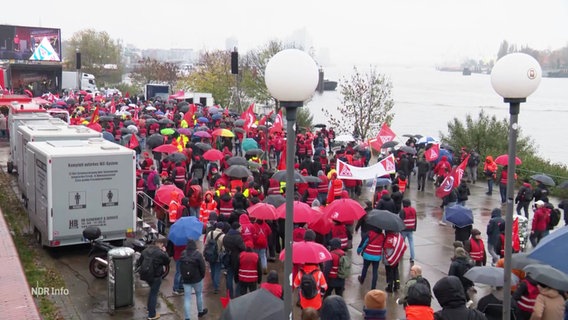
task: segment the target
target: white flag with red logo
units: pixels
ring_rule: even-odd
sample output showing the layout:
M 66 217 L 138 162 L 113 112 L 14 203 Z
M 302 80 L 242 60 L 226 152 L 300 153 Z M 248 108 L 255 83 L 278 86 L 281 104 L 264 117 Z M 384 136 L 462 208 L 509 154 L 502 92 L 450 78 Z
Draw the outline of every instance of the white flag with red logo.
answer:
M 395 172 L 394 156 L 392 154 L 377 163 L 371 166 L 367 167 L 359 167 L 351 165 L 340 160 L 337 160 L 336 170 L 337 174 L 337 178 L 342 179 L 367 180 L 393 173 Z
M 270 127 L 270 132 L 282 132 L 283 130 L 283 126 L 282 109 L 280 109 L 274 120 L 274 122 L 271 128 Z
M 391 141 L 395 139 L 396 135 L 390 128 L 386 123 L 384 123 L 381 128 L 381 129 L 378 134 L 377 138 L 381 144 L 381 145 L 387 142 Z
M 243 129 L 248 132 L 256 120 L 256 117 L 254 113 L 254 103 L 252 103 L 248 108 L 248 109 L 241 114 L 240 118 L 244 120 L 245 120 L 245 122 L 243 126 Z
M 439 156 L 440 150 L 440 145 L 438 144 L 433 144 L 429 149 L 425 151 L 424 155 L 426 160 L 429 162 L 431 162 L 437 160 Z
M 469 154 L 457 167 L 453 168 L 449 175 L 448 174 L 439 187 L 437 188 L 435 193 L 438 198 L 443 198 L 451 193 L 452 189 L 458 187 L 460 183 L 464 173 L 469 158 Z

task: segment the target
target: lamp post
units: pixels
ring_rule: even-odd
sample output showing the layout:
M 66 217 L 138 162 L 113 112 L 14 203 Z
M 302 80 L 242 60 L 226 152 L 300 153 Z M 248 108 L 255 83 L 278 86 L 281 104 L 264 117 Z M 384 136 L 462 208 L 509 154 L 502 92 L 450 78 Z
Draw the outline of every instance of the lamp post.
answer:
M 296 109 L 303 106 L 303 102 L 314 94 L 318 81 L 318 69 L 314 60 L 306 53 L 297 49 L 286 49 L 274 55 L 266 65 L 265 74 L 265 82 L 268 90 L 275 99 L 279 101 L 281 107 L 286 108 L 287 131 L 286 178 L 286 196 L 285 245 L 284 282 L 284 312 L 292 319 L 292 246 L 294 185 L 294 172 L 295 140 L 294 127 L 296 120 Z
M 508 156 L 507 185 L 507 199 L 505 233 L 504 284 L 503 319 L 510 320 L 511 300 L 511 274 L 512 268 L 511 264 L 512 248 L 513 201 L 514 195 L 514 184 L 516 149 L 518 130 L 518 116 L 520 108 L 520 103 L 526 102 L 526 98 L 536 90 L 540 83 L 542 72 L 540 65 L 532 56 L 522 53 L 513 53 L 505 56 L 498 60 L 494 67 L 491 74 L 491 83 L 495 91 L 504 98 L 504 102 L 509 104 L 509 115 L 510 113 Z

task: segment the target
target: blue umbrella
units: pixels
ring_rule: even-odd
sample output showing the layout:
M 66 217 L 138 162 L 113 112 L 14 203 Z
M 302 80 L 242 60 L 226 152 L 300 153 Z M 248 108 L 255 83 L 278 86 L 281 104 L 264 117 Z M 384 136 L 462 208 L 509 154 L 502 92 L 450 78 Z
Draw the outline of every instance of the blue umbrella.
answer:
M 209 119 L 205 117 L 200 117 L 196 120 L 199 122 L 204 123 L 208 123 L 209 121 Z
M 114 135 L 111 133 L 107 131 L 103 131 L 102 136 L 105 139 L 112 142 L 116 142 L 115 139 Z
M 175 222 L 171 227 L 168 235 L 168 239 L 175 245 L 179 246 L 186 245 L 189 240 L 198 240 L 202 233 L 203 229 L 203 223 L 194 216 L 189 216 L 187 217 L 183 217 Z
M 568 257 L 565 252 L 568 252 L 568 227 L 565 226 L 543 238 L 528 256 L 528 258 L 534 259 L 551 266 L 567 274 L 568 274 Z
M 473 214 L 471 209 L 460 205 L 454 205 L 446 208 L 446 220 L 452 223 L 456 226 L 461 228 L 473 224 Z
M 257 141 L 251 138 L 246 138 L 242 143 L 242 147 L 245 152 L 252 149 L 258 149 L 258 146 Z
M 378 187 L 383 187 L 391 184 L 393 182 L 388 178 L 377 178 L 376 185 Z
M 215 120 L 221 119 L 223 116 L 223 115 L 219 113 L 216 113 L 212 115 L 212 119 Z
M 446 149 L 441 149 L 440 148 L 439 155 L 438 159 L 433 162 L 436 164 L 440 161 L 442 156 L 446 156 L 448 162 L 453 163 L 453 155 Z
M 417 144 L 424 144 L 437 143 L 438 141 L 438 140 L 430 136 L 424 136 L 426 137 L 421 137 L 417 142 Z

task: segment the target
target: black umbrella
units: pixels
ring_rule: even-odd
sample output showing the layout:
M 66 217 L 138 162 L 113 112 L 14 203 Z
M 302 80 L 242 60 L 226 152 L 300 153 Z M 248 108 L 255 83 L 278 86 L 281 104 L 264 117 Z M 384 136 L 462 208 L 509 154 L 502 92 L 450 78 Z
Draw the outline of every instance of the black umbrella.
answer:
M 195 144 L 195 148 L 196 147 L 204 151 L 208 151 L 208 150 L 212 149 L 212 147 L 211 145 L 206 143 L 199 142 Z
M 252 161 L 248 161 L 247 164 L 248 167 L 252 169 L 259 169 L 262 165 L 260 163 Z
M 239 119 L 235 121 L 234 120 L 234 125 L 240 127 L 241 127 L 245 124 L 245 120 L 243 119 Z
M 417 134 L 413 136 L 417 139 L 421 139 L 423 136 L 424 135 Z
M 304 181 L 308 183 L 320 183 L 321 181 L 321 179 L 317 177 L 313 176 L 303 176 Z
M 156 133 L 157 134 L 153 134 L 146 139 L 146 145 L 150 148 L 152 149 L 163 144 L 164 144 L 164 136 L 161 135 Z
M 248 161 L 246 158 L 238 156 L 233 156 L 228 159 L 227 162 L 230 166 L 235 165 L 239 165 L 246 166 L 248 165 Z
M 102 137 L 106 140 L 113 142 L 116 142 L 113 134 L 107 131 L 103 131 L 102 133 Z
M 324 128 L 328 125 L 324 124 L 317 124 L 313 126 L 316 128 Z
M 263 152 L 263 150 L 262 149 L 258 149 L 257 148 L 253 149 L 247 150 L 245 154 L 248 155 L 253 156 L 257 156 L 262 154 Z
M 173 162 L 179 162 L 187 160 L 187 158 L 185 154 L 178 152 L 168 155 L 165 159 L 166 159 Z
M 130 132 L 130 130 L 128 128 L 124 127 L 123 126 L 120 130 L 121 134 L 129 134 Z
M 240 133 L 244 134 L 246 131 L 244 129 L 237 127 L 235 128 L 233 128 L 233 132 L 236 133 Z
M 250 176 L 252 176 L 252 172 L 245 166 L 239 165 L 232 165 L 224 171 L 225 174 L 230 177 L 241 178 L 246 178 Z
M 405 229 L 405 225 L 403 221 L 398 214 L 391 213 L 390 211 L 373 209 L 369 213 L 366 220 L 367 224 L 381 229 L 390 231 L 399 232 Z
M 266 125 L 258 125 L 257 128 L 259 130 L 264 130 L 262 131 L 266 130 L 267 130 L 267 129 Z
M 274 175 L 270 178 L 272 178 L 280 182 L 285 182 L 286 180 L 286 170 L 281 170 L 274 173 Z M 301 175 L 296 171 L 294 171 L 294 179 L 295 183 L 305 183 L 304 177 Z
M 263 202 L 266 203 L 270 204 L 277 208 L 278 207 L 286 202 L 286 201 L 285 197 L 280 194 L 271 194 L 266 197 Z
M 530 277 L 536 281 L 544 284 L 552 288 L 563 291 L 568 291 L 568 275 L 557 269 L 548 265 L 540 264 L 532 264 L 527 266 L 523 269 Z
M 411 154 L 416 154 L 416 149 L 412 147 L 404 145 L 399 148 L 400 151 Z
M 175 123 L 171 120 L 167 118 L 163 118 L 159 120 L 158 119 L 158 123 L 164 125 L 170 124 L 174 124 Z
M 158 122 L 158 120 L 154 118 L 149 118 L 145 120 L 146 125 L 150 125 Z
M 126 126 L 126 127 L 130 125 L 135 125 L 137 124 L 133 121 L 131 120 L 128 120 L 124 121 L 124 126 Z
M 264 320 L 283 320 L 287 319 L 284 310 L 284 305 L 280 299 L 265 289 L 261 288 L 239 297 L 231 300 L 219 319 L 222 320 L 243 320 L 247 319 Z
M 197 132 L 198 131 L 208 131 L 209 129 L 209 127 L 203 125 L 198 127 L 197 127 L 193 130 Z
M 380 149 L 386 148 L 390 148 L 395 146 L 399 143 L 396 141 L 389 141 L 381 145 Z
M 101 121 L 112 121 L 114 120 L 114 116 L 108 115 L 104 115 L 106 116 L 100 116 L 99 119 Z
M 189 105 L 185 104 L 187 105 L 184 105 L 178 106 L 178 110 L 181 112 L 185 113 L 189 111 Z
M 559 187 L 557 188 L 568 189 L 568 180 L 566 181 L 564 181 L 557 186 Z
M 520 253 L 516 253 L 512 255 L 511 264 L 512 269 L 517 269 L 521 270 L 528 265 L 533 264 L 537 264 L 540 262 L 534 259 L 528 258 L 529 253 L 521 252 Z
M 535 174 L 537 175 L 532 175 L 531 178 L 536 181 L 538 181 L 548 186 L 554 186 L 556 185 L 553 179 L 549 176 L 545 174 Z

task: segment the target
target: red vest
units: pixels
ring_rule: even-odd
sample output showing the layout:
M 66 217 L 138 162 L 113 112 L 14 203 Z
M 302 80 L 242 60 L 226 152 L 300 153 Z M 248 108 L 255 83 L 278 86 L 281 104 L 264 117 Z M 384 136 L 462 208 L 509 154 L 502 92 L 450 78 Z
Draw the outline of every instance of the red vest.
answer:
M 532 284 L 528 281 L 528 280 L 524 279 L 522 281 L 526 283 L 527 289 L 527 293 L 521 296 L 521 297 L 517 302 L 519 309 L 520 309 L 527 312 L 532 313 L 535 305 L 536 299 L 539 293 L 539 290 L 537 286 Z
M 336 250 L 331 251 L 332 261 L 332 265 L 329 274 L 329 278 L 338 278 L 339 261 L 342 256 L 346 254 L 345 253 L 344 251 L 340 249 L 336 249 Z
M 311 206 L 314 200 L 317 199 L 318 193 L 318 189 L 312 188 L 308 188 L 307 191 L 308 194 L 307 195 L 306 203 Z
M 173 171 L 173 175 L 174 183 L 184 185 L 185 183 L 186 170 L 184 167 L 180 166 L 176 166 Z
M 238 277 L 240 282 L 253 283 L 258 281 L 258 262 L 259 256 L 254 252 L 250 252 L 244 251 L 240 253 L 239 260 L 239 264 Z
M 403 207 L 404 213 L 404 217 L 405 231 L 415 231 L 416 229 L 416 211 L 414 208 L 410 207 Z
M 328 192 L 329 185 L 329 181 L 327 179 L 323 179 L 324 176 L 320 176 L 319 178 L 323 181 L 319 183 L 317 189 L 319 194 L 320 193 L 327 194 Z
M 220 199 L 219 203 L 220 209 L 220 214 L 223 216 L 228 218 L 230 216 L 234 209 L 232 204 L 232 200 L 226 201 Z
M 341 249 L 343 249 L 347 248 L 348 243 L 348 239 L 347 232 L 345 225 L 341 224 L 334 224 L 331 231 L 332 235 L 332 238 L 338 238 L 341 242 Z
M 405 178 L 404 180 L 400 179 L 398 181 L 399 191 L 402 193 L 404 193 L 406 189 L 407 184 L 407 180 Z
M 143 192 L 144 190 L 145 184 L 143 179 L 137 179 L 136 190 L 138 192 Z
M 172 224 L 173 223 L 178 220 L 181 214 L 181 211 L 179 207 L 179 203 L 177 201 L 173 200 L 169 203 L 168 209 L 169 215 L 169 220 Z
M 370 255 L 375 256 L 381 256 L 383 252 L 384 235 L 381 232 L 380 234 L 375 232 L 376 231 L 369 231 L 368 235 L 369 241 L 364 250 L 364 252 Z
M 477 261 L 482 262 L 484 257 L 485 250 L 483 241 L 480 238 L 479 242 L 472 238 L 470 238 L 470 248 L 471 248 L 470 252 L 470 256 L 474 261 L 479 262 Z

